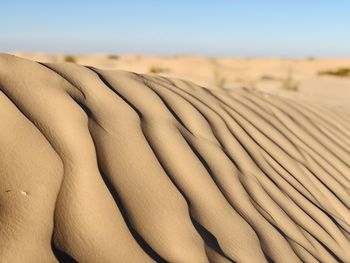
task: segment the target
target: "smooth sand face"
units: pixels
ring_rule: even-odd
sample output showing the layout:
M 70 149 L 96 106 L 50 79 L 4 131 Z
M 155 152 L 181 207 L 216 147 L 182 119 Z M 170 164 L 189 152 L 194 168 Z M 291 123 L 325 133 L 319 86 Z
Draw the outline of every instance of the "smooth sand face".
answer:
M 79 262 L 261 262 L 325 262 L 350 261 L 350 113 L 345 107 L 340 111 L 326 107 L 321 103 L 306 103 L 296 98 L 286 98 L 251 89 L 206 89 L 189 82 L 176 79 L 118 71 L 102 70 L 70 63 L 42 64 L 8 55 L 0 55 L 0 258 L 6 262 L 67 262 L 75 260 Z

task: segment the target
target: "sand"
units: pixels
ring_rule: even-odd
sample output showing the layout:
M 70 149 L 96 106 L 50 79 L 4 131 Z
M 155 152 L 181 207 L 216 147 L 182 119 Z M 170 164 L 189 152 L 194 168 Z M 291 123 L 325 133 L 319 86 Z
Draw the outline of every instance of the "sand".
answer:
M 140 74 L 115 70 L 106 70 L 69 63 L 39 63 L 9 55 L 0 55 L 0 257 L 3 262 L 279 262 L 350 262 L 350 111 L 331 106 L 278 95 L 248 88 L 204 88 L 191 82 L 157 75 Z
M 254 88 L 261 91 L 271 93 L 279 96 L 312 102 L 341 110 L 343 108 L 350 109 L 350 77 L 341 77 L 326 75 L 319 75 L 320 72 L 345 68 L 350 68 L 350 58 L 267 58 L 221 57 L 187 56 L 156 56 L 134 55 L 91 54 L 83 55 L 74 55 L 35 53 L 14 52 L 18 56 L 41 62 L 61 62 L 70 57 L 80 64 L 111 70 L 124 70 L 144 74 L 151 74 L 153 70 L 159 75 L 172 78 L 179 78 L 191 81 L 201 86 L 212 89 L 222 88 L 231 89 L 245 87 Z M 283 83 L 289 78 L 296 84 L 297 90 L 287 89 Z

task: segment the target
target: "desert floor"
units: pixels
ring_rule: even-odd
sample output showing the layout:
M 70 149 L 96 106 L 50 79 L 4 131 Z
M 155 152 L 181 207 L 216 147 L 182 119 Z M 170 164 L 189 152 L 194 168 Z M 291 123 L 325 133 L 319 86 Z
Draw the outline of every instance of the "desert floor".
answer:
M 140 73 L 156 73 L 164 76 L 185 79 L 208 88 L 239 88 L 243 87 L 255 88 L 263 91 L 281 96 L 315 102 L 338 108 L 350 107 L 350 73 L 344 77 L 319 74 L 325 71 L 336 71 L 343 68 L 350 69 L 350 59 L 320 59 L 316 58 L 296 59 L 278 59 L 274 58 L 268 59 L 216 57 L 182 56 L 159 57 L 153 56 L 123 55 L 96 55 L 76 55 L 72 56 L 76 63 L 87 65 L 103 69 L 114 69 L 130 71 Z M 25 53 L 16 52 L 15 55 L 42 62 L 63 62 L 71 56 Z

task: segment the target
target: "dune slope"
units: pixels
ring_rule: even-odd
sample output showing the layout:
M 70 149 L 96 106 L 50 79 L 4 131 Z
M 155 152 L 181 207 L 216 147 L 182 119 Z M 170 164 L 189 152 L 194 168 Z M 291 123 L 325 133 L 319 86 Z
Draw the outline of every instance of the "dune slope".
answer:
M 0 55 L 0 258 L 5 262 L 279 262 L 350 262 L 350 114 L 246 89 L 234 90 L 210 90 L 185 81 L 119 71 L 106 71 L 69 63 L 53 64 L 42 64 L 8 55 Z

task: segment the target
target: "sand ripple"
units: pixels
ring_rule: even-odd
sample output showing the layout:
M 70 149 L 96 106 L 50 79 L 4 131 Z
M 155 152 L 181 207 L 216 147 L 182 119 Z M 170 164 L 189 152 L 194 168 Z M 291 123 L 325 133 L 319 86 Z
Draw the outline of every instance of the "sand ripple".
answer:
M 350 262 L 350 115 L 321 107 L 278 97 L 247 89 L 233 90 L 211 90 L 183 81 L 119 71 L 105 71 L 73 64 L 42 64 L 2 54 L 0 58 L 0 258 L 5 262 L 130 262 Z

